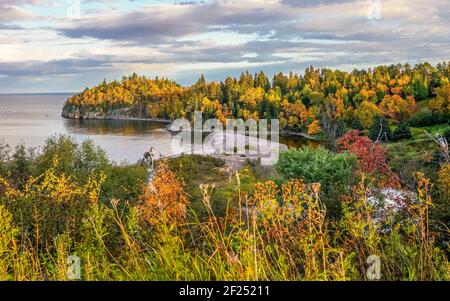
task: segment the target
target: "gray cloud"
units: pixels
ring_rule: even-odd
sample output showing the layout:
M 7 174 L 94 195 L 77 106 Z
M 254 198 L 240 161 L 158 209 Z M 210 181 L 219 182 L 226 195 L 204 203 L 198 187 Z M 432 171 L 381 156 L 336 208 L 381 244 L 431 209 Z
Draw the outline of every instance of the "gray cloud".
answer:
M 106 58 L 102 59 L 91 59 L 84 58 L 80 59 L 70 59 L 54 60 L 45 62 L 39 61 L 11 62 L 0 62 L 0 75 L 11 77 L 35 77 L 51 75 L 69 75 L 78 74 L 91 71 L 109 71 L 112 66 L 110 62 Z
M 139 11 L 110 16 L 101 17 L 95 16 L 83 21 L 79 21 L 70 27 L 59 29 L 63 35 L 73 38 L 92 37 L 92 38 L 129 41 L 140 43 L 165 43 L 185 36 L 212 31 L 219 31 L 231 26 L 267 26 L 290 19 L 294 16 L 293 12 L 279 8 L 274 10 L 263 5 L 252 7 L 248 6 L 243 9 L 239 6 L 227 4 L 227 1 L 208 3 L 192 2 L 167 6 L 153 6 Z
M 331 4 L 336 4 L 352 2 L 359 1 L 357 0 L 281 0 L 282 3 L 292 7 L 307 7 L 324 5 Z
M 34 77 L 54 75 L 74 75 L 95 72 L 117 72 L 117 65 L 149 65 L 168 64 L 172 65 L 218 63 L 237 63 L 235 67 L 221 67 L 217 71 L 205 69 L 202 73 L 219 74 L 223 77 L 237 68 L 239 72 L 247 69 L 257 71 L 285 71 L 292 70 L 301 71 L 304 66 L 313 65 L 317 67 L 353 65 L 360 65 L 371 66 L 384 63 L 415 62 L 425 59 L 433 60 L 435 56 L 443 60 L 448 57 L 450 45 L 448 41 L 445 47 L 437 47 L 433 44 L 419 45 L 415 46 L 394 41 L 387 47 L 384 42 L 363 43 L 356 41 L 326 44 L 319 41 L 290 41 L 273 39 L 261 41 L 250 41 L 242 44 L 226 45 L 212 45 L 199 41 L 175 42 L 169 51 L 163 48 L 150 54 L 143 53 L 138 56 L 124 55 L 101 55 L 85 54 L 75 58 L 48 61 L 0 62 L 0 75 L 7 76 Z M 240 62 L 247 62 L 251 67 L 245 67 Z M 195 79 L 192 73 L 187 72 L 188 76 Z M 256 56 L 244 56 L 250 53 Z M 182 74 L 181 79 L 186 76 Z
M 61 34 L 71 38 L 82 38 L 87 37 L 105 40 L 122 41 L 139 44 L 156 45 L 164 43 L 173 43 L 180 38 L 188 38 L 196 34 L 211 32 L 231 31 L 244 34 L 255 34 L 261 38 L 271 38 L 281 40 L 297 39 L 348 40 L 368 42 L 415 39 L 420 35 L 428 41 L 448 40 L 450 24 L 448 15 L 442 12 L 450 9 L 450 4 L 445 0 L 431 0 L 428 4 L 431 9 L 427 11 L 419 11 L 418 0 L 408 2 L 410 10 L 392 15 L 391 9 L 396 7 L 396 1 L 381 1 L 385 14 L 380 21 L 369 20 L 363 11 L 368 7 L 366 1 L 333 0 L 327 1 L 305 1 L 283 0 L 277 4 L 266 5 L 262 2 L 251 5 L 237 5 L 236 2 L 223 1 L 208 3 L 199 3 L 165 6 L 151 6 L 136 12 L 123 13 L 110 16 L 93 16 L 58 30 Z
M 447 13 L 450 9 L 450 3 L 446 0 L 429 0 L 425 3 L 419 0 L 381 0 L 382 15 L 380 20 L 366 18 L 367 2 L 363 0 L 298 1 L 290 0 L 250 0 L 246 1 L 228 0 L 211 1 L 186 1 L 173 4 L 148 5 L 134 11 L 123 11 L 106 7 L 99 10 L 92 10 L 93 15 L 86 15 L 81 19 L 62 25 L 61 20 L 48 30 L 59 32 L 61 39 L 60 46 L 68 47 L 72 43 L 89 41 L 93 48 L 106 50 L 111 44 L 115 51 L 73 51 L 70 58 L 41 61 L 9 62 L 0 62 L 0 76 L 6 76 L 10 78 L 74 76 L 80 78 L 91 76 L 90 80 L 95 83 L 105 77 L 136 71 L 156 75 L 160 72 L 170 72 L 171 76 L 185 84 L 194 81 L 200 73 L 206 74 L 209 79 L 223 79 L 227 74 L 236 75 L 247 69 L 252 72 L 263 70 L 268 73 L 293 70 L 299 72 L 309 65 L 320 67 L 337 67 L 347 69 L 402 62 L 414 63 L 426 60 L 436 62 L 450 59 L 450 18 Z M 222 32 L 232 36 L 240 34 L 247 35 L 240 41 L 222 41 L 218 38 Z M 13 27 L 9 25 L 0 25 L 0 31 Z M 0 7 L 6 1 L 0 0 Z

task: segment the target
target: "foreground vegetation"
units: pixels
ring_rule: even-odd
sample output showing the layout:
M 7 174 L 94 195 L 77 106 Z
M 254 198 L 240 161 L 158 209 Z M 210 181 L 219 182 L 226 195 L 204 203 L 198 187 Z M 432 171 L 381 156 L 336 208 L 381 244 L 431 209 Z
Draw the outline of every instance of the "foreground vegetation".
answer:
M 448 209 L 450 173 L 449 163 L 441 162 L 436 169 L 436 182 L 432 183 L 421 173 L 415 175 L 414 194 L 407 194 L 392 203 L 379 192 L 393 179 L 385 166 L 388 159 L 380 148 L 358 132 L 350 132 L 337 142 L 339 149 L 337 154 L 323 148 L 292 149 L 282 155 L 276 169 L 268 171 L 251 162 L 235 174 L 221 160 L 196 156 L 186 156 L 168 161 L 158 161 L 155 179 L 146 186 L 146 169 L 139 165 L 118 165 L 109 161 L 104 152 L 89 141 L 79 144 L 67 137 L 53 137 L 38 151 L 19 146 L 14 152 L 4 145 L 0 145 L 0 280 L 68 280 L 67 258 L 72 254 L 81 258 L 81 278 L 85 280 L 368 280 L 368 258 L 373 254 L 381 259 L 381 280 L 450 280 L 450 265 L 448 259 Z

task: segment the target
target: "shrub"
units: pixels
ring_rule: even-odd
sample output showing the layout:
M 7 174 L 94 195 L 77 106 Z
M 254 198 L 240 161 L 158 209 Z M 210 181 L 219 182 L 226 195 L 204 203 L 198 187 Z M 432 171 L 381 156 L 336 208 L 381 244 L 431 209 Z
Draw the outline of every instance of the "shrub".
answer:
M 322 188 L 323 200 L 329 211 L 333 217 L 338 216 L 340 211 L 339 197 L 347 193 L 353 179 L 352 176 L 357 166 L 357 161 L 355 156 L 348 153 L 335 154 L 322 147 L 315 149 L 305 147 L 300 149 L 291 149 L 281 154 L 277 165 L 277 169 L 285 182 L 291 179 L 302 179 L 307 183 L 320 183 Z
M 155 225 L 159 222 L 164 221 L 167 223 L 176 223 L 184 221 L 186 215 L 186 211 L 188 200 L 184 187 L 177 177 L 169 168 L 165 162 L 160 162 L 157 167 L 157 171 L 153 180 L 145 189 L 145 193 L 142 199 L 142 210 L 144 217 L 150 224 Z
M 8 176 L 17 187 L 22 187 L 26 182 L 30 176 L 34 175 L 35 163 L 35 154 L 34 149 L 31 148 L 27 149 L 24 144 L 20 144 L 15 147 L 15 151 L 14 151 L 8 164 L 9 175 Z
M 94 144 L 93 140 L 84 140 L 81 144 L 77 143 L 71 136 L 59 135 L 61 136 L 53 136 L 47 140 L 42 148 L 42 152 L 36 159 L 36 165 L 37 175 L 43 173 L 52 166 L 54 159 L 57 158 L 59 163 L 58 166 L 58 171 L 66 174 L 70 174 L 81 183 L 86 181 L 89 177 L 90 174 L 101 172 L 104 172 L 109 163 L 106 152 Z
M 13 217 L 15 224 L 25 233 L 29 233 L 28 239 L 40 247 L 46 248 L 53 243 L 53 239 L 58 235 L 66 233 L 72 236 L 76 236 L 79 230 L 79 226 L 84 216 L 84 211 L 88 208 L 89 204 L 97 201 L 101 186 L 104 180 L 104 175 L 99 174 L 92 178 L 87 179 L 86 184 L 82 185 L 77 184 L 71 177 L 63 173 L 57 172 L 59 161 L 55 159 L 52 167 L 51 167 L 41 175 L 37 177 L 30 177 L 25 184 L 23 188 L 18 189 L 13 185 L 4 179 L 0 178 L 0 190 L 5 191 L 0 196 L 0 204 L 4 204 L 9 210 Z
M 225 216 L 216 216 L 211 203 L 212 185 L 200 185 L 201 195 L 197 200 L 203 204 L 208 217 L 200 220 L 193 217 L 185 222 L 184 215 L 192 213 L 184 197 L 182 185 L 175 174 L 164 165 L 160 165 L 153 183 L 142 195 L 143 207 L 123 200 L 112 199 L 109 204 L 101 203 L 98 198 L 104 177 L 101 173 L 96 174 L 83 185 L 78 184 L 71 175 L 59 172 L 57 159 L 44 174 L 29 178 L 23 188 L 19 189 L 0 176 L 0 280 L 68 280 L 68 255 L 77 255 L 81 260 L 81 280 L 232 280 L 236 281 L 299 280 L 368 280 L 367 259 L 372 255 L 378 256 L 382 263 L 381 280 L 450 280 L 450 263 L 436 240 L 434 222 L 445 228 L 449 219 L 433 220 L 432 208 L 439 212 L 448 207 L 450 169 L 448 165 L 441 165 L 437 187 L 441 196 L 441 205 L 431 198 L 432 184 L 420 173 L 417 179 L 417 193 L 404 202 L 401 211 L 390 211 L 386 206 L 381 215 L 379 205 L 371 201 L 374 192 L 369 179 L 362 178 L 358 185 L 351 187 L 351 180 L 340 184 L 345 190 L 342 203 L 342 217 L 336 220 L 328 219 L 331 207 L 323 205 L 331 200 L 321 190 L 347 177 L 351 178 L 355 157 L 346 153 L 335 155 L 322 148 L 287 151 L 278 170 L 286 172 L 286 177 L 305 177 L 325 184 L 309 184 L 300 179 L 292 179 L 278 186 L 274 181 L 255 182 L 247 193 L 243 191 L 241 172 L 237 173 L 234 187 L 239 193 L 239 203 L 230 207 Z
M 393 134 L 393 140 L 396 141 L 402 140 L 405 139 L 412 139 L 412 136 L 411 129 L 408 123 L 404 122 L 401 122 L 395 130 Z
M 347 133 L 337 141 L 340 152 L 348 152 L 355 155 L 357 157 L 359 170 L 361 174 L 370 175 L 378 179 L 380 175 L 384 178 L 388 177 L 389 182 L 393 183 L 392 179 L 390 179 L 389 168 L 387 162 L 386 150 L 384 149 L 382 145 L 374 143 L 366 136 L 360 136 L 361 132 L 354 130 Z
M 450 142 L 450 127 L 447 127 L 444 131 L 443 136 L 449 144 Z
M 131 202 L 135 203 L 142 191 L 146 183 L 147 177 L 147 168 L 139 165 L 119 165 L 113 164 L 108 166 L 104 172 L 106 176 L 105 182 L 102 186 L 102 189 L 100 197 L 103 203 L 109 203 L 109 200 L 114 198 L 124 200 L 128 200 Z
M 8 276 L 8 271 L 12 255 L 18 250 L 14 250 L 15 243 L 15 239 L 19 231 L 14 226 L 13 222 L 13 218 L 10 212 L 0 203 L 0 281 L 10 280 Z
M 427 108 L 426 108 L 412 115 L 408 122 L 410 126 L 417 127 L 425 127 L 434 125 L 448 122 L 448 115 L 438 112 L 433 112 Z
M 431 216 L 432 214 L 431 222 L 433 231 L 438 232 L 438 239 L 441 246 L 445 247 L 450 240 L 450 233 L 448 230 L 448 225 L 450 225 L 450 208 L 449 204 L 450 196 L 450 163 L 441 163 L 438 173 L 438 178 L 436 184 L 435 189 L 432 190 L 433 194 L 434 206 L 431 207 Z M 450 249 L 447 249 L 448 255 L 450 255 Z

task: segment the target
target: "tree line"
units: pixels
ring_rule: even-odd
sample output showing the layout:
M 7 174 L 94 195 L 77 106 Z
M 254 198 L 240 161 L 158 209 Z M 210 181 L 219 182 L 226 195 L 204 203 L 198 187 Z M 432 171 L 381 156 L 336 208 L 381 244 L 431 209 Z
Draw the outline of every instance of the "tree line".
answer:
M 172 120 L 178 118 L 192 118 L 194 111 L 202 111 L 205 118 L 216 118 L 223 122 L 230 118 L 257 119 L 267 119 L 278 118 L 283 129 L 315 135 L 327 130 L 330 120 L 338 120 L 348 129 L 370 129 L 378 117 L 385 118 L 394 125 L 416 118 L 426 118 L 422 116 L 412 116 L 418 111 L 416 102 L 432 98 L 427 104 L 427 113 L 440 123 L 448 120 L 450 105 L 450 62 L 439 63 L 435 66 L 425 62 L 416 65 L 402 64 L 383 66 L 349 72 L 325 68 L 317 69 L 312 66 L 306 69 L 303 75 L 292 73 L 286 74 L 278 73 L 270 80 L 264 72 L 253 74 L 244 71 L 239 78 L 229 76 L 222 82 L 215 81 L 207 82 L 203 74 L 196 83 L 190 86 L 182 86 L 172 80 L 157 77 L 153 79 L 135 74 L 108 83 L 104 80 L 100 85 L 91 88 L 69 98 L 64 106 L 69 109 L 98 110 L 105 112 L 120 108 L 130 108 L 134 115 L 145 118 L 164 118 Z

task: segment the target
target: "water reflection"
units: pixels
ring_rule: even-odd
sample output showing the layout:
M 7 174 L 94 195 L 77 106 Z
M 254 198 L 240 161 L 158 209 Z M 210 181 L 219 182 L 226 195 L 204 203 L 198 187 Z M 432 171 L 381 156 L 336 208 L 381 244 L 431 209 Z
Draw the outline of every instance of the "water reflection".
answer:
M 165 130 L 166 124 L 161 122 L 129 120 L 73 120 L 65 119 L 65 125 L 67 132 L 76 134 L 97 135 L 107 135 L 109 134 L 125 136 L 144 136 L 149 134 L 156 135 L 158 134 L 163 135 L 167 133 Z
M 150 135 L 153 137 L 167 137 L 172 134 L 166 131 L 167 123 L 150 121 L 132 120 L 71 120 L 65 119 L 65 125 L 67 132 L 72 134 L 95 135 L 113 135 L 142 137 Z M 300 147 L 306 145 L 313 147 L 320 145 L 317 141 L 308 140 L 300 136 L 288 136 L 290 137 L 280 136 L 280 143 L 287 145 L 289 147 Z M 204 138 L 209 134 L 204 134 L 203 137 Z
M 310 140 L 300 136 L 280 136 L 279 141 L 280 139 L 280 143 L 285 145 L 289 148 L 298 148 L 304 146 L 308 146 L 314 148 L 319 146 L 320 144 L 318 141 Z

